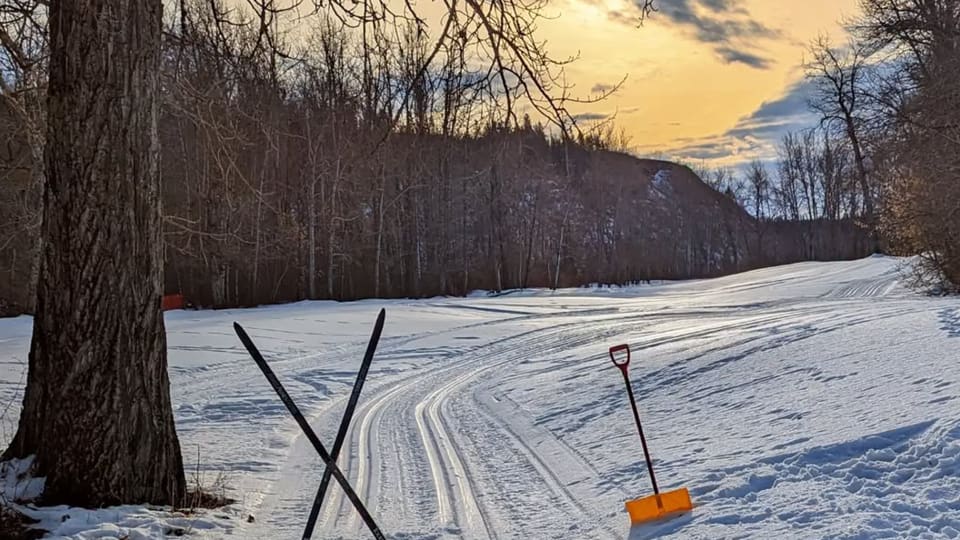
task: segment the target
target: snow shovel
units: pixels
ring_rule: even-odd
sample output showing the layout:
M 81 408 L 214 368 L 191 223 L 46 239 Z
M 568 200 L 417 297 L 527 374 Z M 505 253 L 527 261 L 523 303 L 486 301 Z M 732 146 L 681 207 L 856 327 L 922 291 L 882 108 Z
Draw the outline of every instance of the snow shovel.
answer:
M 627 344 L 610 347 L 609 352 L 612 362 L 621 372 L 624 378 L 629 399 L 638 430 L 654 494 L 649 496 L 625 502 L 625 507 L 631 519 L 633 525 L 651 522 L 669 517 L 692 510 L 693 506 L 687 487 L 667 492 L 661 493 L 658 486 L 654 472 L 652 462 L 648 449 L 628 374 L 628 368 L 630 361 L 630 350 Z M 618 361 L 618 355 L 622 351 L 626 355 L 621 355 L 622 361 Z

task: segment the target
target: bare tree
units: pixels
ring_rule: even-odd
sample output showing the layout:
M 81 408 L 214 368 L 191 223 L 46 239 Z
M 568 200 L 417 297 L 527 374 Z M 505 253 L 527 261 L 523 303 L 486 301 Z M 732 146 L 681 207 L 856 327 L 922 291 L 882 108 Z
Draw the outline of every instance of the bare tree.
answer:
M 960 291 L 960 211 L 957 206 L 960 195 L 959 161 L 960 149 L 960 58 L 960 0 L 861 0 L 862 15 L 855 21 L 854 32 L 860 44 L 882 55 L 886 64 L 897 68 L 885 70 L 878 79 L 874 91 L 884 116 L 884 130 L 877 135 L 884 140 L 883 173 L 885 178 L 883 228 L 894 249 L 901 253 L 918 255 L 917 276 L 923 285 L 935 284 L 946 290 Z
M 751 208 L 753 216 L 757 219 L 762 221 L 768 217 L 768 211 L 770 184 L 769 175 L 763 163 L 758 160 L 753 160 L 750 164 L 746 176 L 749 193 L 748 198 Z
M 748 186 L 731 168 L 722 166 L 712 167 L 701 165 L 695 169 L 697 176 L 716 191 L 725 195 L 741 206 L 747 208 L 748 196 Z
M 8 0 L 0 5 L 0 74 L 0 98 L 16 115 L 30 148 L 30 165 L 32 182 L 38 188 L 42 185 L 44 136 L 45 132 L 43 100 L 46 90 L 47 62 L 46 2 L 39 0 Z
M 0 254 L 12 243 L 19 244 L 19 251 L 31 254 L 21 258 L 21 266 L 16 265 L 16 253 L 8 253 L 11 260 L 11 272 L 18 272 L 21 267 L 26 267 L 30 278 L 24 294 L 24 304 L 32 307 L 35 294 L 34 288 L 39 268 L 38 249 L 29 249 L 39 245 L 42 214 L 41 198 L 44 175 L 45 115 L 44 98 L 46 94 L 47 59 L 46 3 L 40 0 L 9 0 L 0 4 L 0 103 L 12 114 L 11 125 L 6 126 L 8 136 L 23 142 L 27 150 L 23 164 L 18 164 L 17 169 L 26 169 L 27 186 L 7 216 L 16 216 L 17 226 L 4 227 L 11 235 L 0 243 Z M 0 178 L 11 178 L 9 169 Z
M 162 2 L 118 0 L 100 2 L 52 0 L 49 7 L 51 45 L 46 162 L 45 207 L 37 305 L 24 404 L 16 436 L 4 455 L 5 459 L 36 454 L 41 474 L 46 476 L 45 502 L 90 506 L 135 502 L 174 504 L 184 500 L 185 480 L 169 395 L 164 324 L 161 310 L 163 254 L 157 121 Z
M 835 142 L 827 131 L 822 131 L 822 143 L 819 153 L 819 174 L 822 184 L 821 188 L 823 196 L 822 206 L 824 217 L 833 220 L 839 219 L 843 214 L 843 203 L 847 189 L 846 183 L 847 166 L 847 154 L 842 144 Z
M 864 216 L 870 223 L 874 216 L 874 198 L 868 176 L 867 161 L 863 139 L 864 111 L 867 107 L 864 84 L 868 51 L 862 44 L 852 41 L 845 48 L 834 48 L 826 36 L 821 36 L 810 47 L 811 58 L 805 64 L 807 76 L 814 84 L 817 91 L 810 104 L 821 116 L 822 123 L 838 127 L 848 140 L 851 148 L 864 207 Z

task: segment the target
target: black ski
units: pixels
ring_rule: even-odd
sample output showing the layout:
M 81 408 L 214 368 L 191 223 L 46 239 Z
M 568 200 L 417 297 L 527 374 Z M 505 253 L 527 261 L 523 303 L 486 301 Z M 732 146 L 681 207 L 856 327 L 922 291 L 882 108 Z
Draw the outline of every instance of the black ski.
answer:
M 331 473 L 344 490 L 346 495 L 360 515 L 374 537 L 378 540 L 386 540 L 384 536 L 363 503 L 350 485 L 348 481 L 312 429 L 299 409 L 284 388 L 260 352 L 242 327 L 235 321 L 234 328 L 238 336 L 271 385 L 296 421 Z
M 385 310 L 381 309 L 368 344 L 364 357 L 338 430 L 334 444 L 331 450 L 331 458 L 335 463 L 338 458 L 348 432 L 348 429 L 381 335 L 385 319 Z M 331 467 L 326 467 L 309 516 L 302 538 L 304 540 L 310 539 L 330 482 L 332 471 Z

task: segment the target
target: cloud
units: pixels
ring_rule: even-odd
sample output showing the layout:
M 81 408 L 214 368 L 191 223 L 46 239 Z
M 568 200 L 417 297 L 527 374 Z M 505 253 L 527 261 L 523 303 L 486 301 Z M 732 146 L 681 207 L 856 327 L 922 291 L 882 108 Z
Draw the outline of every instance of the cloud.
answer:
M 813 127 L 817 122 L 817 116 L 808 110 L 807 101 L 813 90 L 811 84 L 804 79 L 790 85 L 782 96 L 762 103 L 754 111 L 738 120 L 735 125 L 722 133 L 700 138 L 678 138 L 671 147 L 658 149 L 671 158 L 680 161 L 716 161 L 728 164 L 742 165 L 753 159 L 769 160 L 776 156 L 776 146 L 785 133 Z
M 782 96 L 776 99 L 764 102 L 753 112 L 738 121 L 735 127 L 727 131 L 725 135 L 734 137 L 748 135 L 776 135 L 781 136 L 789 131 L 794 131 L 808 127 L 816 123 L 816 117 L 809 109 L 808 101 L 814 90 L 813 84 L 804 79 L 790 85 Z
M 736 13 L 745 15 L 749 13 L 740 6 L 738 0 L 701 0 L 701 4 L 713 12 L 718 13 L 722 13 L 726 12 L 731 13 Z
M 604 94 L 608 93 L 616 88 L 616 85 L 604 83 L 598 83 L 594 84 L 591 89 L 591 93 L 600 94 Z
M 696 139 L 677 140 L 680 146 L 662 152 L 674 160 L 683 162 L 700 161 L 712 161 L 735 162 L 748 161 L 759 155 L 764 153 L 764 141 L 753 137 L 744 137 L 738 138 L 720 135 Z
M 609 114 L 589 112 L 577 114 L 573 116 L 574 120 L 581 122 L 587 122 L 603 120 L 607 118 Z
M 702 43 L 709 45 L 723 62 L 730 64 L 738 63 L 757 69 L 769 69 L 774 63 L 774 59 L 763 56 L 755 51 L 757 41 L 783 38 L 782 33 L 751 17 L 749 12 L 742 4 L 742 0 L 658 0 L 657 5 L 658 10 L 651 17 L 662 16 L 672 23 L 682 28 L 692 37 Z M 639 20 L 638 16 L 620 11 L 610 11 L 607 16 L 614 22 L 634 24 Z M 643 0 L 634 0 L 634 7 L 638 9 Z
M 728 64 L 739 63 L 758 69 L 768 69 L 773 65 L 770 59 L 761 57 L 752 53 L 735 49 L 725 46 L 715 48 L 715 52 Z

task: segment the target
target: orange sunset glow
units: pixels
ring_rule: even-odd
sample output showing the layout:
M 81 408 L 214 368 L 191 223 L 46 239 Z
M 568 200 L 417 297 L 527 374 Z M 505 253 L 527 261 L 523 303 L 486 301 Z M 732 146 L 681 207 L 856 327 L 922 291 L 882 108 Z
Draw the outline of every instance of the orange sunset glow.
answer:
M 828 35 L 839 44 L 846 39 L 840 20 L 856 15 L 856 0 L 657 0 L 658 11 L 638 28 L 637 9 L 630 0 L 565 0 L 552 3 L 540 30 L 553 56 L 579 55 L 579 59 L 567 69 L 568 77 L 581 95 L 628 78 L 618 93 L 609 99 L 577 110 L 587 119 L 615 115 L 615 122 L 629 134 L 635 153 L 646 156 L 659 155 L 688 162 L 735 166 L 753 158 L 770 158 L 776 142 L 784 131 L 812 125 L 813 120 L 806 114 L 802 64 L 808 43 L 822 33 Z

